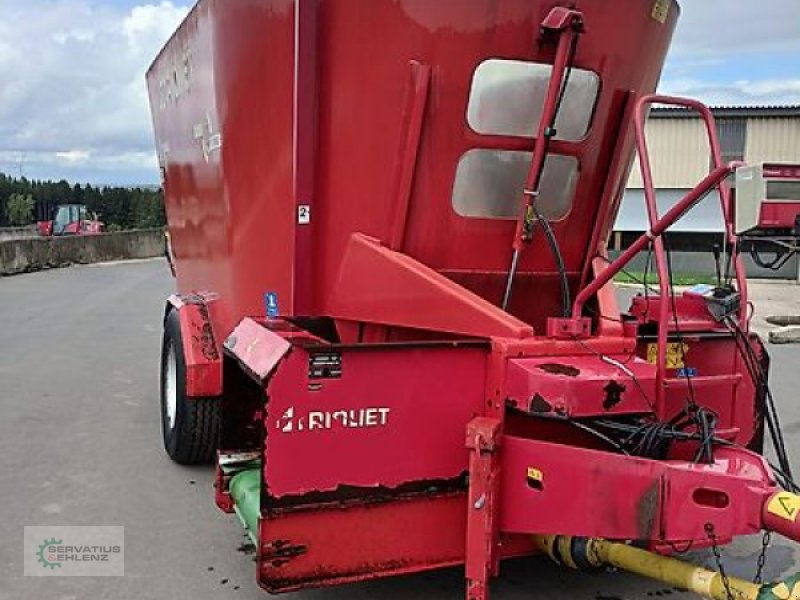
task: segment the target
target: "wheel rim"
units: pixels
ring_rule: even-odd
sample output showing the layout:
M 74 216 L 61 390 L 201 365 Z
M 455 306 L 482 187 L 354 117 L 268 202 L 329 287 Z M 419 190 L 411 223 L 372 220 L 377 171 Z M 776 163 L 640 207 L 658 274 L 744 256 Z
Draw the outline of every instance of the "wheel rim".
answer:
M 170 343 L 165 368 L 165 413 L 166 423 L 169 430 L 173 429 L 175 424 L 177 409 L 177 364 L 174 344 Z

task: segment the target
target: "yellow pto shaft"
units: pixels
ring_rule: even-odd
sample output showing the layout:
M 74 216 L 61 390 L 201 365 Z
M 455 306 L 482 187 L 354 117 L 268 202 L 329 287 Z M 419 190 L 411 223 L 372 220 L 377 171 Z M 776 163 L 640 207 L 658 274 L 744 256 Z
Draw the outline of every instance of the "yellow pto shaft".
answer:
M 691 591 L 711 600 L 800 600 L 800 576 L 794 576 L 783 582 L 761 585 L 732 577 L 727 578 L 727 591 L 721 574 L 677 559 L 660 555 L 625 544 L 599 539 L 576 538 L 569 536 L 533 536 L 538 547 L 558 563 L 573 568 L 586 568 L 608 566 L 617 568 L 662 582 L 668 585 Z

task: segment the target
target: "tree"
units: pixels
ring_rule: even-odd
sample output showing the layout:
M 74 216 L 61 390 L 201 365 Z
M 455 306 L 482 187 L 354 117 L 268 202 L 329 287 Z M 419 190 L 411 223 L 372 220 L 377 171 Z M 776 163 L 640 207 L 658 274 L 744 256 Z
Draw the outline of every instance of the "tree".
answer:
M 14 193 L 8 199 L 6 209 L 8 222 L 13 226 L 22 226 L 30 224 L 32 222 L 35 203 L 32 195 L 28 194 Z
M 0 226 L 11 225 L 11 212 L 6 208 L 11 196 L 15 194 L 32 198 L 34 202 L 34 216 L 40 220 L 46 220 L 51 217 L 53 208 L 60 204 L 74 203 L 85 204 L 90 212 L 97 213 L 108 229 L 120 230 L 138 227 L 162 227 L 165 222 L 165 214 L 161 190 L 148 187 L 118 187 L 71 184 L 65 181 L 32 181 L 25 178 L 16 178 L 0 173 Z M 29 223 L 32 216 L 22 210 L 25 216 L 24 222 Z M 19 217 L 15 210 L 14 217 Z

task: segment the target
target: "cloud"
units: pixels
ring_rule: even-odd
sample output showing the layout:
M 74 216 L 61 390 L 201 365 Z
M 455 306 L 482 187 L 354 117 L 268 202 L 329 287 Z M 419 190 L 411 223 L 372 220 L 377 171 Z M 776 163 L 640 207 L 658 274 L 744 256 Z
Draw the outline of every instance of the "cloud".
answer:
M 661 86 L 660 91 L 669 94 L 699 98 L 711 105 L 722 106 L 745 105 L 777 105 L 796 104 L 800 103 L 800 79 L 790 79 L 743 80 L 730 82 L 718 82 L 696 79 L 682 79 L 665 81 Z
M 74 180 L 90 180 L 95 183 L 115 182 L 136 183 L 132 177 L 154 181 L 157 175 L 144 74 L 149 64 L 188 11 L 188 7 L 169 1 L 135 6 L 127 10 L 101 0 L 3 0 L 4 16 L 0 26 L 0 169 L 16 173 L 20 170 L 30 177 L 67 177 Z
M 798 33 L 797 0 L 760 0 L 756 2 L 723 0 L 682 0 L 681 4 L 681 14 L 674 41 L 672 56 L 678 60 L 706 60 L 710 58 L 723 58 L 750 53 L 774 52 L 779 53 L 794 53 L 795 59 L 800 48 L 800 37 Z
M 56 152 L 55 154 L 58 159 L 62 159 L 70 163 L 84 163 L 88 161 L 91 157 L 91 153 L 87 151 L 83 150 L 71 150 L 64 152 Z
M 800 104 L 800 40 L 796 14 L 797 0 L 761 0 L 754 2 L 723 0 L 682 0 L 681 5 L 682 10 L 660 91 L 696 97 L 710 104 L 722 105 L 783 104 Z
M 96 183 L 156 182 L 158 178 L 144 78 L 148 65 L 188 11 L 190 0 L 117 0 L 2 0 L 3 17 L 0 21 L 0 170 L 33 178 L 65 178 Z M 683 0 L 681 17 L 661 89 L 668 92 L 694 96 L 715 104 L 757 104 L 800 103 L 800 37 L 797 33 L 796 0 L 761 0 L 754 2 L 723 0 Z

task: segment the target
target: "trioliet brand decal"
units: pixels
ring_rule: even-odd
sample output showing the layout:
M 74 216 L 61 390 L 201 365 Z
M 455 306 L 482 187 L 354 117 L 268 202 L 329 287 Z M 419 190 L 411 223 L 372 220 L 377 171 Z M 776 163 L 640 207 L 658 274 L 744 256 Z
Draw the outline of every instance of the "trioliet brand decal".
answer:
M 284 433 L 290 433 L 319 430 L 350 429 L 385 427 L 388 423 L 391 409 L 386 407 L 375 407 L 328 411 L 309 410 L 303 415 L 298 414 L 294 407 L 289 407 L 276 422 L 276 428 Z

